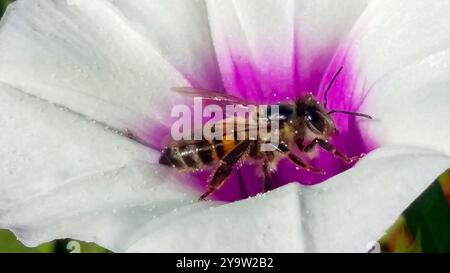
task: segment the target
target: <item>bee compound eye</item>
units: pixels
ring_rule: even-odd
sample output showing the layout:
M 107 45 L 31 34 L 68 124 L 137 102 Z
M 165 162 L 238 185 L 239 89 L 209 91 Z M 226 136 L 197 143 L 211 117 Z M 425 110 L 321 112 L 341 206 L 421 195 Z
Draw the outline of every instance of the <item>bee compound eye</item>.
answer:
M 326 125 L 324 117 L 318 112 L 314 110 L 312 111 L 308 111 L 305 117 L 307 121 L 307 122 L 312 128 L 310 128 L 318 132 L 324 132 L 326 127 Z

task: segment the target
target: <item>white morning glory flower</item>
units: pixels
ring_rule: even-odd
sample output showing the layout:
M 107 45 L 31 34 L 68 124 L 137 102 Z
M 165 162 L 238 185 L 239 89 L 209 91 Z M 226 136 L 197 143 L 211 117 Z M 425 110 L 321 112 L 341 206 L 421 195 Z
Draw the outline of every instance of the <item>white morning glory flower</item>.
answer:
M 32 246 L 58 238 L 71 238 L 95 242 L 114 251 L 202 251 L 207 252 L 230 251 L 309 251 L 313 252 L 366 251 L 368 242 L 376 241 L 410 203 L 441 173 L 450 166 L 450 106 L 450 1 L 400 0 L 396 1 L 326 0 L 271 1 L 251 0 L 222 1 L 68 0 L 20 0 L 9 7 L 0 24 L 0 145 L 0 227 L 12 230 L 23 243 Z M 216 201 L 196 202 L 200 192 L 183 183 L 186 176 L 158 165 L 158 128 L 163 128 L 171 108 L 177 100 L 169 90 L 177 86 L 193 86 L 226 91 L 242 97 L 269 101 L 310 91 L 321 99 L 323 87 L 340 66 L 344 67 L 343 73 L 330 92 L 330 107 L 364 112 L 374 117 L 373 122 L 337 115 L 336 120 L 340 133 L 335 145 L 350 153 L 362 150 L 370 153 L 352 168 L 345 172 L 325 158 L 316 164 L 326 164 L 338 174 L 319 184 L 311 186 L 285 182 L 315 183 L 293 172 L 292 166 L 281 166 L 280 187 L 266 194 L 232 203 Z M 126 132 L 133 132 L 146 146 L 126 137 Z M 244 176 L 246 185 L 259 182 Z

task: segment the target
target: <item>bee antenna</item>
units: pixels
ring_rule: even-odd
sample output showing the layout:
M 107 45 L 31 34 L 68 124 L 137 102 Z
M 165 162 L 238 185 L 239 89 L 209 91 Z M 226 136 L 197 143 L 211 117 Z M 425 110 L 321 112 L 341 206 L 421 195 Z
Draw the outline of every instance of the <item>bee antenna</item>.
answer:
M 343 69 L 343 67 L 342 65 L 334 75 L 332 79 L 329 83 L 324 94 L 324 105 L 325 109 L 327 107 L 328 99 L 328 93 L 336 80 L 339 75 Z
M 327 113 L 329 114 L 338 113 L 347 114 L 349 115 L 363 117 L 369 119 L 374 119 L 369 115 L 361 113 L 348 111 L 342 110 L 332 110 Z

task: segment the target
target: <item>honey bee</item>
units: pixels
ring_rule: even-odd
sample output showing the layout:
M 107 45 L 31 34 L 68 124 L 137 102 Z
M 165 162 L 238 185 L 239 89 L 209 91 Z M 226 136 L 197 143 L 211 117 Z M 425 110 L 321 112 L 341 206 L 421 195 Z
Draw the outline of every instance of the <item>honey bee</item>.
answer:
M 214 167 L 213 171 L 208 180 L 207 190 L 200 196 L 199 200 L 203 200 L 216 191 L 224 184 L 234 168 L 242 161 L 252 160 L 260 165 L 264 180 L 264 191 L 271 190 L 270 176 L 276 169 L 278 162 L 283 158 L 287 158 L 298 167 L 314 173 L 325 174 L 324 170 L 312 166 L 304 159 L 292 151 L 293 145 L 296 145 L 301 153 L 310 153 L 317 145 L 344 162 L 350 164 L 358 160 L 362 155 L 350 157 L 337 149 L 330 143 L 331 138 L 339 133 L 331 114 L 340 113 L 372 119 L 369 115 L 360 113 L 341 110 L 327 110 L 327 95 L 343 67 L 341 67 L 335 74 L 325 90 L 323 106 L 312 94 L 307 94 L 294 101 L 288 101 L 278 104 L 278 115 L 271 115 L 269 110 L 265 119 L 279 122 L 277 132 L 279 140 L 274 150 L 269 151 L 261 149 L 262 145 L 268 143 L 268 139 L 258 136 L 254 140 L 248 137 L 240 140 L 234 138 L 221 140 L 217 139 L 209 140 L 205 139 L 188 141 L 177 141 L 163 149 L 158 163 L 181 170 L 194 171 Z M 175 89 L 185 95 L 199 97 L 213 101 L 246 105 L 251 103 L 237 97 L 217 92 L 186 87 Z

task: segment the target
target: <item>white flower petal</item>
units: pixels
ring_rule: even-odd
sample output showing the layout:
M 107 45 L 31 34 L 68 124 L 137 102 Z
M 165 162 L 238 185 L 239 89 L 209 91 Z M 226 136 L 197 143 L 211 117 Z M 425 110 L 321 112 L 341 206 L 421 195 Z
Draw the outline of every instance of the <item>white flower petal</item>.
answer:
M 450 17 L 448 11 L 450 7 L 450 1 L 446 0 L 427 2 L 419 0 L 401 0 L 397 1 L 382 0 L 378 1 L 372 1 L 354 27 L 347 40 L 348 44 L 346 50 L 358 66 L 354 69 L 364 75 L 365 85 L 370 86 L 383 77 L 396 70 L 414 63 L 440 51 L 447 49 L 450 45 Z
M 321 79 L 318 75 L 323 75 L 336 49 L 341 42 L 346 40 L 349 31 L 368 5 L 368 1 L 360 0 L 341 1 L 327 0 L 321 0 L 317 1 L 311 0 L 301 0 L 296 2 L 295 11 L 295 23 L 297 30 L 297 52 L 299 52 L 299 60 L 300 78 L 304 79 L 306 86 L 301 86 L 309 91 L 317 91 L 309 89 L 313 87 L 318 87 L 310 84 L 318 84 Z
M 332 75 L 341 64 L 347 67 L 356 75 L 347 78 L 351 83 L 346 85 L 352 93 L 345 96 L 353 101 L 351 103 L 345 99 L 330 102 L 333 108 L 349 109 L 351 104 L 362 105 L 360 110 L 374 117 L 375 121 L 361 121 L 360 125 L 365 136 L 381 145 L 399 144 L 404 145 L 414 145 L 433 149 L 450 154 L 450 127 L 445 125 L 447 119 L 450 115 L 450 93 L 448 89 L 450 82 L 450 16 L 448 12 L 450 5 L 448 0 L 428 2 L 417 0 L 383 1 L 372 1 L 355 26 L 346 42 L 338 50 L 327 74 Z M 327 79 L 323 84 L 329 84 Z
M 338 2 L 330 0 L 316 1 L 305 0 L 295 1 L 252 0 L 246 1 L 207 1 L 212 34 L 225 86 L 230 93 L 240 91 L 242 96 L 257 97 L 262 89 L 262 95 L 269 96 L 274 91 L 281 95 L 286 92 L 299 88 L 298 80 L 302 89 L 316 87 L 319 80 L 338 44 L 345 36 L 366 5 L 366 1 L 342 1 Z
M 367 97 L 365 110 L 377 119 L 373 122 L 364 122 L 362 127 L 366 135 L 377 140 L 381 145 L 412 145 L 429 148 L 450 155 L 450 128 L 447 123 L 450 116 L 450 94 L 449 90 L 450 82 L 450 49 L 449 49 L 430 56 L 390 75 L 375 85 Z
M 427 150 L 415 150 L 410 147 L 387 147 L 374 152 L 352 169 L 332 178 L 325 183 L 310 187 L 293 184 L 288 185 L 258 197 L 201 211 L 188 217 L 178 219 L 177 224 L 157 229 L 149 222 L 148 231 L 145 237 L 135 243 L 128 251 L 133 252 L 159 251 L 176 252 L 275 252 L 283 251 L 336 252 L 366 251 L 368 243 L 378 240 L 401 213 L 435 178 L 449 166 L 450 158 Z
M 155 1 L 135 0 L 131 1 L 127 0 L 111 0 L 112 3 L 117 6 L 134 28 L 148 38 L 154 48 L 158 49 L 164 57 L 180 71 L 193 84 L 205 88 L 216 90 L 221 88 L 221 80 L 210 33 L 208 18 L 206 9 L 206 5 L 204 1 L 183 1 L 175 0 Z
M 417 149 L 410 147 L 393 146 L 380 149 L 372 153 L 353 168 L 346 172 L 332 178 L 328 182 L 306 189 L 302 203 L 307 208 L 302 211 L 309 212 L 303 220 L 308 240 L 307 245 L 307 250 L 317 252 L 364 252 L 369 250 L 370 243 L 378 240 L 408 206 L 443 172 L 450 166 L 450 158 L 434 151 Z
M 148 36 L 139 31 L 119 9 L 108 1 L 102 0 L 95 1 L 83 0 L 74 2 L 68 1 L 24 0 L 17 2 L 9 7 L 2 21 L 0 32 L 0 82 L 4 82 L 21 89 L 25 92 L 66 107 L 88 117 L 122 130 L 127 128 L 142 133 L 148 123 L 159 121 L 170 115 L 166 105 L 173 105 L 174 97 L 170 90 L 172 86 L 188 85 L 188 80 L 178 72 L 177 68 L 166 60 L 161 52 L 153 46 Z
M 0 125 L 4 132 L 0 136 L 0 156 L 2 163 L 0 170 L 0 228 L 10 228 L 24 244 L 32 246 L 58 238 L 70 237 L 95 242 L 116 251 L 123 251 L 135 239 L 141 227 L 158 216 L 158 221 L 163 221 L 163 216 L 176 208 L 206 206 L 213 205 L 204 203 L 192 203 L 199 195 L 178 182 L 181 178 L 159 166 L 154 166 L 159 154 L 126 138 L 97 123 L 88 122 L 82 117 L 67 110 L 58 108 L 44 101 L 25 95 L 21 91 L 1 85 L 0 94 Z

